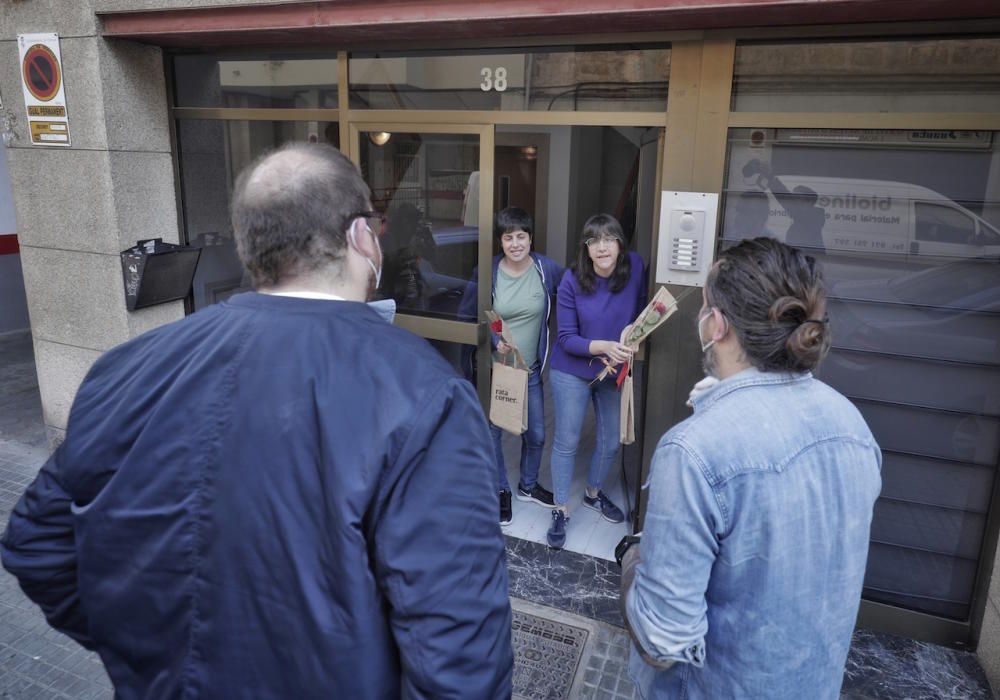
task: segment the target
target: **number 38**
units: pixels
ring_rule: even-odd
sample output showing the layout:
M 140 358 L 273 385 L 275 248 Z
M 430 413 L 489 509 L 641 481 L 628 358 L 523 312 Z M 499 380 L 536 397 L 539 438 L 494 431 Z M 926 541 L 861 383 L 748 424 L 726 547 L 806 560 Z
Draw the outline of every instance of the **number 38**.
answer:
M 507 88 L 507 69 L 503 67 L 497 67 L 495 70 L 488 67 L 481 68 L 481 74 L 483 81 L 480 85 L 481 90 L 485 92 L 492 90 L 499 92 L 504 92 Z

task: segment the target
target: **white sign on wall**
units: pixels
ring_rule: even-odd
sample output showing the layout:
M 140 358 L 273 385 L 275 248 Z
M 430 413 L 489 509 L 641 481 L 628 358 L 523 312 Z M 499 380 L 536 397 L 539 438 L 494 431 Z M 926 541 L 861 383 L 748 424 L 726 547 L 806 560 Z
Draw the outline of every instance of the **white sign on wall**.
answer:
M 59 41 L 56 33 L 18 34 L 21 79 L 32 145 L 55 146 L 70 146 L 70 136 Z

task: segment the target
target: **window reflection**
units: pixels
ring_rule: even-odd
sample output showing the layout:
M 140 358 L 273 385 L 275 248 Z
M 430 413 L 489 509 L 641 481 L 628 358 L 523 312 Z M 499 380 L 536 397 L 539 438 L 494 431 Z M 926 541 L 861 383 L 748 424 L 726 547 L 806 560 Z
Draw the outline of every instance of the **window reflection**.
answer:
M 790 244 L 818 253 L 872 253 L 899 257 L 924 256 L 929 262 L 934 258 L 969 258 L 1000 255 L 1000 194 L 986 190 L 995 146 L 990 132 L 868 130 L 860 133 L 848 130 L 792 129 L 744 129 L 731 132 L 725 232 L 740 239 L 759 234 L 773 235 Z
M 948 243 L 960 246 L 976 245 L 976 227 L 975 220 L 970 216 L 950 206 L 920 202 L 915 202 L 915 236 L 917 241 L 937 242 Z
M 519 51 L 461 51 L 413 55 L 385 54 L 354 54 L 350 61 L 350 105 L 357 109 L 517 110 L 560 111 L 665 111 L 670 54 L 665 46 L 622 46 L 611 48 L 591 47 L 581 48 L 567 47 L 540 49 L 527 53 Z
M 178 55 L 174 59 L 176 102 L 181 107 L 274 108 L 324 108 L 337 109 L 337 56 L 323 58 L 307 58 L 276 55 L 259 58 L 225 57 L 198 54 L 194 55 Z
M 253 288 L 237 256 L 229 214 L 229 208 L 233 183 L 240 171 L 261 153 L 291 141 L 321 141 L 335 138 L 339 143 L 339 130 L 337 122 L 302 122 L 179 120 L 177 124 L 177 142 L 183 219 L 187 242 L 203 249 L 193 283 L 194 310 L 222 301 L 235 294 Z
M 432 347 L 439 352 L 446 362 L 454 368 L 457 374 L 464 376 L 468 375 L 467 366 L 474 361 L 476 350 L 476 346 L 453 342 L 438 340 L 428 340 Z
M 395 299 L 399 312 L 457 319 L 464 292 L 477 262 L 479 234 L 479 147 L 477 135 L 389 134 L 387 139 L 379 132 L 362 132 L 361 168 L 372 191 L 372 205 L 387 216 L 387 228 L 382 240 L 384 259 L 382 280 L 378 291 L 381 297 Z M 475 303 L 473 299 L 471 316 L 475 319 Z
M 855 112 L 1000 112 L 1000 38 L 961 38 L 876 41 L 856 41 L 747 44 L 737 46 L 735 55 L 733 111 Z
M 980 261 L 963 261 L 919 271 L 894 278 L 886 285 L 894 297 L 908 304 L 921 305 L 936 304 L 954 309 L 1000 311 L 1000 291 L 997 287 L 997 277 L 1000 273 L 1000 268 L 996 261 L 984 260 Z
M 985 507 L 970 495 L 991 490 L 1000 451 L 1000 278 L 1000 183 L 992 173 L 1000 148 L 991 132 L 958 132 L 814 129 L 731 129 L 723 209 L 722 246 L 759 235 L 772 236 L 803 248 L 823 265 L 834 346 L 816 375 L 850 398 L 868 422 L 883 450 L 883 492 L 875 513 L 865 593 L 866 598 L 960 619 L 968 617 L 985 528 Z

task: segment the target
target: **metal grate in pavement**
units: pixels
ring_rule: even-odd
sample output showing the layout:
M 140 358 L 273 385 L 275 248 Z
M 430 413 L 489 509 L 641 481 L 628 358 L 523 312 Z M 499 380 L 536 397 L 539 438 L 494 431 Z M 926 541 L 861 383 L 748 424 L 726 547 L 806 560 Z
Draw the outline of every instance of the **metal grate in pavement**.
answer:
M 513 680 L 513 697 L 517 700 L 575 700 L 584 698 L 606 700 L 632 699 L 635 688 L 626 676 L 627 640 L 624 630 L 593 620 L 512 597 L 513 618 L 512 635 L 515 657 Z
M 515 654 L 515 666 L 513 678 L 514 697 L 535 700 L 562 700 L 569 697 L 579 667 L 585 644 L 590 634 L 589 630 L 524 612 L 515 609 L 513 613 L 512 636 Z

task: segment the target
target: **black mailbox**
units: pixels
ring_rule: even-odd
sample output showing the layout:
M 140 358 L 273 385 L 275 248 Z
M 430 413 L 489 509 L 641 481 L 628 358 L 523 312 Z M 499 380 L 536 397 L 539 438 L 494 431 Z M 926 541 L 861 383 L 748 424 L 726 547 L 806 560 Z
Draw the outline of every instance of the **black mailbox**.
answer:
M 184 298 L 188 294 L 202 249 L 161 242 L 160 238 L 138 241 L 135 246 L 120 253 L 127 308 L 130 311 Z

